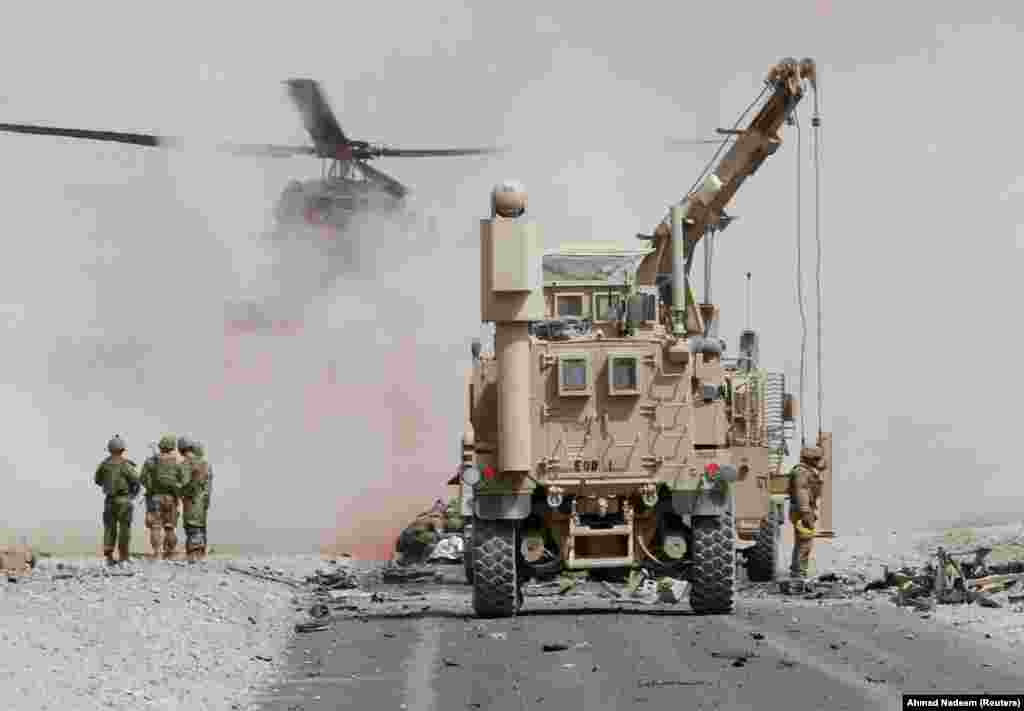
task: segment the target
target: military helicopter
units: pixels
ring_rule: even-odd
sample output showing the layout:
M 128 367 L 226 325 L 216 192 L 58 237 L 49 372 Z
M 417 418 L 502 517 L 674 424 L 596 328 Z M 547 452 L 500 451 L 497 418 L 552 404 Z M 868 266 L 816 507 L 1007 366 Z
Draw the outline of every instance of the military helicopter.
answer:
M 312 140 L 312 146 L 221 143 L 216 148 L 236 155 L 280 157 L 313 156 L 323 161 L 320 179 L 292 180 L 284 190 L 275 208 L 275 217 L 279 225 L 321 225 L 341 230 L 348 225 L 353 215 L 373 209 L 388 213 L 404 209 L 409 188 L 393 177 L 369 165 L 367 161 L 378 158 L 471 156 L 499 153 L 504 149 L 494 148 L 407 149 L 390 147 L 349 138 L 343 131 L 318 82 L 311 79 L 294 78 L 284 82 L 288 93 L 302 117 L 304 125 Z M 37 125 L 0 123 L 0 131 L 16 133 L 64 137 L 115 142 L 151 147 L 175 148 L 183 144 L 182 139 L 152 134 L 50 127 Z

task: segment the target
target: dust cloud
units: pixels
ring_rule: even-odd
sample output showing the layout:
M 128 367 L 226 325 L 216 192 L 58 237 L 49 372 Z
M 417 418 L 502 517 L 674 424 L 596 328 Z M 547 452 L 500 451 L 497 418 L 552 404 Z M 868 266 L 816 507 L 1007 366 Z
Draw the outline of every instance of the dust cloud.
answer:
M 397 527 L 444 492 L 462 423 L 462 377 L 479 321 L 477 230 L 491 185 L 505 177 L 523 180 L 547 245 L 595 239 L 637 244 L 632 235 L 650 230 L 697 176 L 714 149 L 664 152 L 663 138 L 703 138 L 732 121 L 758 92 L 765 70 L 784 53 L 817 57 L 828 99 L 822 110 L 829 136 L 823 177 L 826 428 L 836 432 L 836 528 L 849 531 L 881 503 L 908 525 L 1019 500 L 1023 488 L 1013 465 L 1016 382 L 958 375 L 963 331 L 988 344 L 985 363 L 1017 348 L 1015 301 L 1003 294 L 1019 273 L 1019 173 L 1012 135 L 987 154 L 959 135 L 978 120 L 971 105 L 948 103 L 949 81 L 998 89 L 1012 79 L 1012 61 L 992 67 L 981 47 L 1020 47 L 1017 27 L 959 5 L 888 19 L 879 35 L 877 13 L 860 5 L 822 15 L 794 6 L 780 26 L 775 6 L 749 18 L 727 52 L 720 41 L 736 27 L 731 8 L 704 8 L 699 31 L 680 45 L 678 27 L 693 25 L 692 12 L 683 5 L 652 18 L 631 5 L 608 5 L 580 14 L 567 7 L 471 9 L 454 2 L 418 9 L 366 6 L 362 27 L 387 29 L 336 40 L 348 11 L 332 5 L 297 38 L 280 32 L 291 12 L 272 5 L 246 8 L 244 34 L 234 10 L 180 11 L 162 18 L 163 33 L 90 7 L 54 26 L 46 8 L 24 10 L 20 26 L 38 25 L 73 62 L 44 63 L 30 30 L 9 36 L 0 51 L 11 72 L 3 92 L 4 120 L 185 135 L 184 150 L 162 151 L 35 137 L 2 137 L 5 255 L 0 267 L 0 323 L 5 325 L 3 394 L 7 446 L 0 456 L 8 529 L 97 542 L 101 504 L 90 477 L 110 434 L 123 434 L 136 460 L 164 430 L 204 439 L 217 475 L 210 539 L 285 549 L 321 544 L 387 550 Z M 305 143 L 308 138 L 277 82 L 291 75 L 319 78 L 349 136 L 407 146 L 508 145 L 517 150 L 497 159 L 383 160 L 375 164 L 415 188 L 418 217 L 405 227 L 370 215 L 351 245 L 325 260 L 317 234 L 279 251 L 269 246 L 272 206 L 289 179 L 315 176 L 316 163 L 207 155 L 201 148 L 221 141 Z M 745 323 L 744 273 L 754 271 L 753 324 L 762 334 L 762 364 L 786 371 L 794 390 L 801 332 L 795 300 L 796 131 L 786 127 L 783 146 L 737 196 L 737 220 L 716 246 L 714 294 L 730 346 Z M 805 412 L 816 429 L 810 138 L 805 104 L 802 184 L 809 334 Z M 250 333 L 225 331 L 225 304 L 255 301 L 276 323 Z M 924 122 L 909 134 L 884 108 L 904 105 L 908 85 Z M 992 115 L 1016 115 L 1013 92 L 986 93 Z M 976 247 L 945 245 L 954 235 L 981 239 Z M 905 505 L 926 490 L 929 507 Z M 190 37 L 190 61 L 180 53 L 182 36 Z
M 445 482 L 454 467 L 462 401 L 458 373 L 469 365 L 469 341 L 475 334 L 476 252 L 447 246 L 434 216 L 416 212 L 415 200 L 408 215 L 367 214 L 341 235 L 315 229 L 276 230 L 268 213 L 223 231 L 203 215 L 202 174 L 210 159 L 188 155 L 172 156 L 116 150 L 123 183 L 67 185 L 59 209 L 38 213 L 16 259 L 4 262 L 2 288 L 8 329 L 6 404 L 8 437 L 15 443 L 2 460 L 9 499 L 24 503 L 7 513 L 6 528 L 58 547 L 91 549 L 99 532 L 99 506 L 90 476 L 111 434 L 123 434 L 137 463 L 161 433 L 190 434 L 205 442 L 216 476 L 210 538 L 227 543 L 256 543 L 278 551 L 337 544 L 356 555 L 387 555 L 400 526 L 445 492 Z M 240 304 L 253 304 L 266 319 L 255 328 L 231 324 Z M 467 294 L 438 286 L 464 270 Z

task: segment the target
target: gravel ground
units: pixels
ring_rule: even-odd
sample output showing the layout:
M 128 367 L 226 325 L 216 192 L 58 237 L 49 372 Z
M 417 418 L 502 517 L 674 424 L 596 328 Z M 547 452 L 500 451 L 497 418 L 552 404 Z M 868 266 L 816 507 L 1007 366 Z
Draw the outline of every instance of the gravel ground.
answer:
M 42 709 L 242 709 L 282 680 L 296 622 L 308 622 L 312 591 L 228 571 L 228 566 L 259 569 L 301 581 L 326 563 L 319 555 L 288 556 L 214 559 L 194 566 L 178 562 L 135 561 L 125 570 L 108 570 L 99 559 L 41 559 L 32 575 L 0 584 L 0 697 L 12 708 L 34 711 Z M 845 572 L 868 578 L 880 577 L 883 566 L 921 565 L 936 545 L 960 549 L 985 544 L 995 547 L 993 561 L 1024 553 L 1024 524 L 935 532 L 902 531 L 852 535 L 816 544 L 814 573 Z M 930 613 L 904 612 L 938 626 L 1009 647 L 1018 647 L 1024 627 L 1024 607 L 1006 600 L 1024 585 L 992 597 L 1004 604 L 1000 610 L 970 605 L 940 605 Z M 855 595 L 867 605 L 889 606 L 890 591 Z M 349 566 L 372 569 L 375 564 L 347 562 Z M 787 526 L 784 541 L 787 553 L 791 544 Z M 411 607 L 414 599 L 401 601 Z
M 274 674 L 302 608 L 295 588 L 227 571 L 227 565 L 268 567 L 300 580 L 313 573 L 323 560 L 313 555 L 209 561 L 192 566 L 177 562 L 133 561 L 122 576 L 95 560 L 42 559 L 31 576 L 0 583 L 0 696 L 10 707 L 25 711 L 48 709 L 244 709 L 249 693 Z
M 1024 522 L 1008 525 L 951 529 L 943 531 L 885 531 L 874 535 L 862 534 L 816 543 L 815 553 L 818 572 L 859 573 L 871 579 L 881 577 L 885 564 L 893 571 L 902 566 L 918 567 L 933 559 L 933 551 L 940 545 L 949 550 L 964 550 L 984 545 L 994 549 L 988 558 L 990 563 L 1024 559 Z M 996 609 L 982 607 L 976 604 L 937 605 L 931 613 L 910 613 L 948 626 L 964 634 L 1019 648 L 1024 637 L 1024 605 L 1009 601 L 1010 596 L 1024 594 L 1024 584 L 1020 583 L 1004 592 L 990 596 L 1003 607 Z M 879 591 L 862 595 L 866 600 L 889 601 L 892 591 Z M 784 537 L 787 553 L 791 544 L 791 535 Z

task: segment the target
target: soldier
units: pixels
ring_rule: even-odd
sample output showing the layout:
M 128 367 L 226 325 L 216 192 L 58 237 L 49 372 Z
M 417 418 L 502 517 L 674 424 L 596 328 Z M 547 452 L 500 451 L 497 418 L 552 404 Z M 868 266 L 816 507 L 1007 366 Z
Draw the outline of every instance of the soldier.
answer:
M 431 509 L 420 514 L 402 531 L 396 544 L 396 551 L 399 555 L 398 562 L 403 565 L 421 563 L 425 562 L 434 549 L 440 539 L 445 527 L 445 512 L 447 507 L 441 499 L 437 499 Z
M 186 534 L 186 550 L 189 563 L 205 559 L 207 550 L 206 529 L 212 482 L 212 468 L 204 457 L 204 448 L 199 441 L 189 441 L 185 467 L 187 480 L 183 490 L 183 522 Z
M 174 435 L 165 435 L 159 442 L 159 453 L 155 454 L 145 462 L 141 476 L 142 483 L 146 490 L 147 505 L 146 526 L 150 531 L 150 538 L 155 558 L 172 559 L 177 543 L 176 529 L 179 513 L 181 491 L 186 482 L 184 469 L 175 452 L 176 442 Z
M 178 461 L 181 463 L 185 463 L 191 444 L 191 439 L 186 436 L 180 436 L 177 440 Z
M 107 448 L 110 456 L 101 462 L 94 475 L 94 483 L 103 488 L 105 496 L 103 515 L 104 535 L 104 556 L 109 566 L 115 564 L 113 555 L 116 542 L 119 554 L 119 562 L 123 564 L 128 563 L 134 502 L 140 490 L 140 479 L 134 462 L 124 458 L 125 444 L 120 435 L 115 435 L 108 443 Z
M 794 528 L 794 544 L 791 567 L 791 577 L 799 580 L 807 577 L 817 521 L 817 507 L 822 487 L 821 471 L 825 468 L 824 453 L 820 447 L 806 447 L 801 450 L 800 462 L 791 473 L 789 485 L 790 509 L 790 518 Z

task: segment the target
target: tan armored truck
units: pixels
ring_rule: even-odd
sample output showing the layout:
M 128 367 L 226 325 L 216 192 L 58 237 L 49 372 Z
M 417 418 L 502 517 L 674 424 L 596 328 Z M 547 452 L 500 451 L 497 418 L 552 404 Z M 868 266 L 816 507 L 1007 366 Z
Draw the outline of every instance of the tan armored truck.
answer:
M 775 92 L 700 189 L 672 207 L 643 250 L 568 248 L 544 256 L 538 226 L 526 215 L 527 195 L 515 182 L 497 186 L 491 196 L 491 217 L 481 221 L 481 321 L 494 324 L 494 352 L 485 354 L 477 343 L 466 392 L 466 420 L 460 444 L 464 510 L 468 510 L 466 558 L 476 614 L 483 616 L 512 616 L 521 606 L 523 580 L 563 570 L 650 568 L 659 573 L 691 580 L 690 605 L 696 612 L 729 612 L 733 608 L 738 538 L 754 542 L 747 554 L 750 578 L 770 580 L 775 574 L 785 481 L 786 422 L 793 419 L 797 402 L 785 392 L 782 376 L 758 369 L 756 332 L 743 333 L 737 358 L 726 360 L 717 331 L 718 309 L 711 303 L 697 303 L 688 279 L 694 248 L 701 237 L 725 227 L 731 218 L 723 210 L 740 183 L 779 145 L 778 131 L 802 95 L 802 78 L 813 78 L 813 62 L 777 64 L 767 80 Z M 822 533 L 830 526 L 828 502 L 822 506 Z

